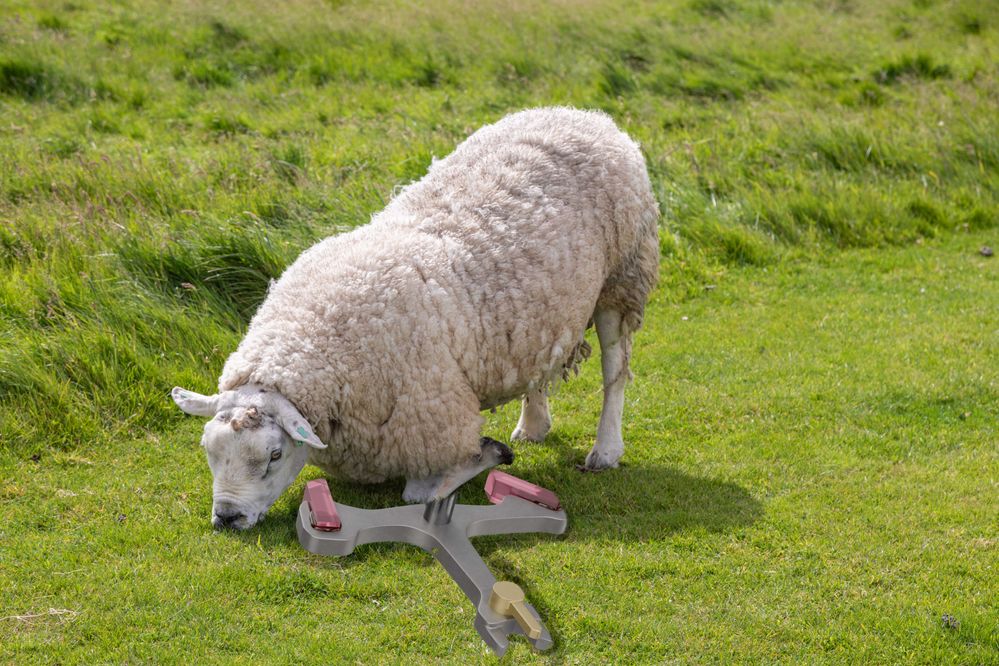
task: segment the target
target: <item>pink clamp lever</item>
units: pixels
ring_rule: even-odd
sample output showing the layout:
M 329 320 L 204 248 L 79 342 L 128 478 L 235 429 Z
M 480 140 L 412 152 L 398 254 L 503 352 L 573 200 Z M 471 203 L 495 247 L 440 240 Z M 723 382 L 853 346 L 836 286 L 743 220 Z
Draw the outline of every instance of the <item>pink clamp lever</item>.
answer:
M 554 511 L 561 509 L 558 497 L 551 491 L 506 473 L 499 470 L 494 470 L 488 475 L 485 486 L 485 492 L 490 502 L 497 504 L 510 495 L 530 501 Z
M 341 522 L 332 498 L 326 479 L 315 479 L 307 483 L 304 493 L 304 500 L 309 506 L 312 526 L 318 530 L 327 531 L 338 531 L 341 527 Z

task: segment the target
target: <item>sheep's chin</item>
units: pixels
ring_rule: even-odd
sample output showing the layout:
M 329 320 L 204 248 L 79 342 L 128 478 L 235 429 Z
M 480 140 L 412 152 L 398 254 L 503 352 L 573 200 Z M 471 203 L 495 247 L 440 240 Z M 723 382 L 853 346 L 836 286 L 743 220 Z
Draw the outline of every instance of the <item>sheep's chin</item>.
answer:
M 261 511 L 252 511 L 245 513 L 243 517 L 231 523 L 223 525 L 219 520 L 213 510 L 212 514 L 212 525 L 217 530 L 227 530 L 243 531 L 251 528 L 261 522 L 268 513 L 269 507 Z
M 229 530 L 242 531 L 253 527 L 262 521 L 277 498 L 268 502 L 262 498 L 255 498 L 251 500 L 237 499 L 231 495 L 224 493 L 213 497 L 210 519 L 212 526 L 217 530 Z M 234 513 L 239 515 L 236 519 L 232 519 Z

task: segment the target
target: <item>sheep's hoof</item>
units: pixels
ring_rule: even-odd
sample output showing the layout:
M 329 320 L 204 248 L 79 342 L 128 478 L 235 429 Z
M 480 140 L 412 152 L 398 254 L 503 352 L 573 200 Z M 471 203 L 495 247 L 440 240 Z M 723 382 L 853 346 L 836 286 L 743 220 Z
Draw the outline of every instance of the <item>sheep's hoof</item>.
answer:
M 483 458 L 491 455 L 496 464 L 510 465 L 514 459 L 514 454 L 508 445 L 493 439 L 486 437 L 482 437 L 480 442 Z
M 576 465 L 577 469 L 582 472 L 598 472 L 618 467 L 620 458 L 623 452 L 606 452 L 594 449 L 588 455 L 584 465 Z
M 534 434 L 530 433 L 524 428 L 518 426 L 513 432 L 510 437 L 511 441 L 526 441 L 538 443 L 543 442 L 548 431 L 546 430 L 540 434 Z

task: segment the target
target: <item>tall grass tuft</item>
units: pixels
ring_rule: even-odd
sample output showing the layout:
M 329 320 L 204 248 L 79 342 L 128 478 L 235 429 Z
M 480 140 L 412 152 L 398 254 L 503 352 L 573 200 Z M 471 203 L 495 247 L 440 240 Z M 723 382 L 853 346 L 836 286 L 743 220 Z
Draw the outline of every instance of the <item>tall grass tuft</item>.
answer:
M 0 8 L 0 405 L 3 446 L 27 450 L 67 446 L 153 428 L 174 417 L 165 393 L 177 382 L 208 390 L 268 286 L 299 253 L 318 239 L 362 224 L 403 186 L 481 125 L 529 105 L 564 104 L 607 110 L 643 147 L 663 212 L 663 290 L 657 298 L 680 300 L 695 297 L 733 265 L 767 265 L 831 249 L 899 244 L 999 224 L 999 122 L 993 108 L 999 84 L 985 48 L 996 27 L 986 2 L 920 7 L 904 3 L 767 3 L 744 0 L 682 2 L 621 10 L 611 4 L 482 6 L 472 13 L 450 0 L 433 8 L 336 3 L 272 5 L 255 0 L 240 7 L 140 0 L 105 11 L 103 3 L 88 0 L 56 8 L 17 3 Z

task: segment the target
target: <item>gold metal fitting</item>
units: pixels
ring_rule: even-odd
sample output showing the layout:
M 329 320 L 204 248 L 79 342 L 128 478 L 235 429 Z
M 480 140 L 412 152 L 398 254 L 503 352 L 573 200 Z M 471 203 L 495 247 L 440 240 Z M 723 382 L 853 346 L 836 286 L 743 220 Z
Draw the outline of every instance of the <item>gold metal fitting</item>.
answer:
M 498 614 L 515 619 L 518 624 L 527 636 L 532 639 L 540 638 L 542 632 L 541 625 L 525 604 L 525 595 L 521 587 L 512 581 L 497 581 L 492 588 L 489 603 L 490 607 Z

